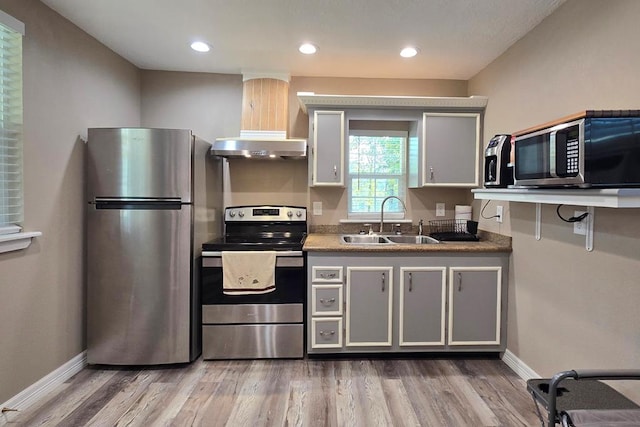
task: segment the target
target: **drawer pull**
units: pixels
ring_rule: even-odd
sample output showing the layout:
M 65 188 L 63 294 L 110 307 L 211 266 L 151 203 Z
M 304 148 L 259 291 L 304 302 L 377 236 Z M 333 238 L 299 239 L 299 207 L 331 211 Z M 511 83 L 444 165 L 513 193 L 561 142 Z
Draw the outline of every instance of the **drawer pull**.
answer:
M 326 300 L 322 298 L 320 300 L 321 304 L 326 305 L 332 305 L 336 300 L 335 298 L 331 298 L 327 300 Z
M 324 279 L 336 278 L 337 276 L 338 275 L 334 272 L 335 273 L 320 273 L 320 277 Z
M 325 336 L 331 336 L 335 335 L 335 331 L 334 330 L 328 331 L 321 330 L 319 333 L 319 335 L 324 337 Z

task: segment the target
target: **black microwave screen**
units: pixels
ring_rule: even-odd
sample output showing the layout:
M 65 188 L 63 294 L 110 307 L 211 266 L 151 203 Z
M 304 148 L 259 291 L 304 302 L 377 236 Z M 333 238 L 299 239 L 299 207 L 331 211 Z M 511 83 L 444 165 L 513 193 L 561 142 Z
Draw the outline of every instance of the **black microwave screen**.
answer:
M 516 164 L 515 172 L 516 174 L 516 179 L 547 178 L 551 176 L 549 173 L 549 161 L 548 142 L 547 135 L 540 135 L 521 141 L 517 141 L 515 146 L 516 154 L 515 158 Z

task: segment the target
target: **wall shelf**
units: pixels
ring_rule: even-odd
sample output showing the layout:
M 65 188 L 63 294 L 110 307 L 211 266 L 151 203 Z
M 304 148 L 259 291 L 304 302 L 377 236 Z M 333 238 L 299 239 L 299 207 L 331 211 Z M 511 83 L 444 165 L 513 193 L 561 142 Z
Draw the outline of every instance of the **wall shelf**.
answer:
M 562 204 L 580 206 L 605 207 L 610 208 L 640 208 L 640 188 L 618 188 L 614 189 L 476 189 L 472 190 L 475 199 L 490 200 L 496 200 L 531 203 L 554 204 Z
M 532 203 L 536 203 L 536 221 L 535 236 L 536 240 L 541 240 L 541 204 L 562 204 L 587 207 L 588 216 L 584 219 L 586 228 L 585 247 L 587 251 L 593 251 L 593 231 L 595 207 L 618 208 L 640 208 L 640 188 L 617 188 L 613 189 L 473 189 L 474 199 Z

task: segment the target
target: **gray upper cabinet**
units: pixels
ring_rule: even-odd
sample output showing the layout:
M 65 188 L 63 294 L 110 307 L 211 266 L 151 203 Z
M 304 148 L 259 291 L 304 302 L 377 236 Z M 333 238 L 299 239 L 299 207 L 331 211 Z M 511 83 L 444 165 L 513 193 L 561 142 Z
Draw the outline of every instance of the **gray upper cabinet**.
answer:
M 423 146 L 421 163 L 422 186 L 465 187 L 477 187 L 479 182 L 480 122 L 480 113 L 430 113 L 423 114 Z
M 344 187 L 344 167 L 345 135 L 345 111 L 314 111 L 312 116 L 310 116 L 311 141 L 310 154 L 310 186 L 337 186 Z
M 453 346 L 462 345 L 495 345 L 500 344 L 501 318 L 501 290 L 502 268 L 498 266 L 490 267 L 450 267 L 449 310 L 449 345 Z
M 445 346 L 446 282 L 446 267 L 400 267 L 399 322 L 399 346 Z
M 352 347 L 356 346 L 367 347 L 380 346 L 389 348 L 392 344 L 392 315 L 393 293 L 393 267 L 381 266 L 383 267 L 347 267 L 346 298 L 346 347 Z

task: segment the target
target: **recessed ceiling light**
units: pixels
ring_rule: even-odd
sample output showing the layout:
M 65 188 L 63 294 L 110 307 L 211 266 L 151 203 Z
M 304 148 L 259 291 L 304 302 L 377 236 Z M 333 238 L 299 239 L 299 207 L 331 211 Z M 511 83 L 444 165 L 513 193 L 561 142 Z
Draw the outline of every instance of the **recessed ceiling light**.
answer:
M 310 43 L 305 43 L 301 45 L 300 44 L 299 50 L 301 53 L 306 54 L 312 54 L 316 53 L 317 49 L 318 48 L 314 45 Z
M 413 57 L 417 55 L 418 51 L 418 49 L 413 47 L 407 47 L 403 49 L 402 49 L 400 53 L 401 56 L 407 58 Z
M 199 52 L 207 52 L 210 50 L 210 46 L 207 43 L 199 41 L 198 41 L 191 43 L 191 48 L 196 51 Z

